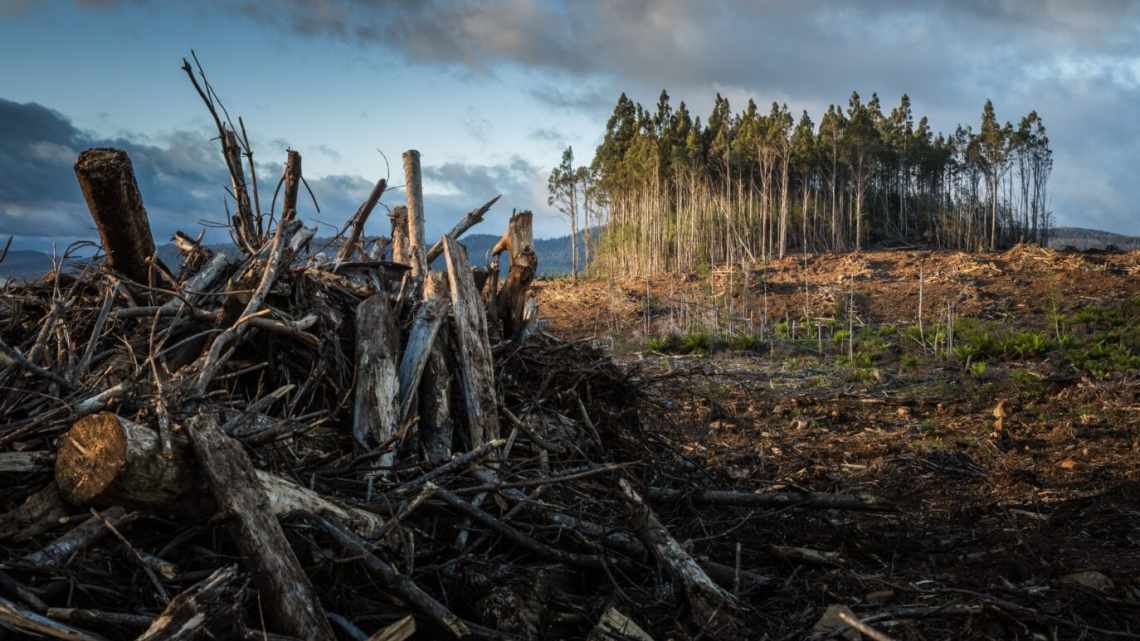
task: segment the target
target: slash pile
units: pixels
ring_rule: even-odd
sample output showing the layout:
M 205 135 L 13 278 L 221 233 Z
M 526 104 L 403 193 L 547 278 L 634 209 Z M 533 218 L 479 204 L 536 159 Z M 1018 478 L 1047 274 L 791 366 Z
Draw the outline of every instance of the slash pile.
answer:
M 212 90 L 203 79 L 196 87 L 215 117 L 237 209 L 230 222 L 238 255 L 216 252 L 185 235 L 175 237 L 184 259 L 177 274 L 159 261 L 127 154 L 103 148 L 82 153 L 75 169 L 103 242 L 101 255 L 58 268 L 37 282 L 5 284 L 0 301 L 0 572 L 0 627 L 26 634 L 65 639 L 194 639 L 649 638 L 648 633 L 726 639 L 744 636 L 752 616 L 743 596 L 765 589 L 770 581 L 726 557 L 717 560 L 695 553 L 676 537 L 698 538 L 711 523 L 690 518 L 666 527 L 654 505 L 816 505 L 844 509 L 882 509 L 874 498 L 707 491 L 708 476 L 642 427 L 637 377 L 585 343 L 562 341 L 541 331 L 530 286 L 536 266 L 529 211 L 515 214 L 486 267 L 471 267 L 459 239 L 496 201 L 472 211 L 435 245 L 425 245 L 418 152 L 404 154 L 407 206 L 393 208 L 391 237 L 364 243 L 363 226 L 386 190 L 382 179 L 336 239 L 330 259 L 296 215 L 302 158 L 289 151 L 280 219 L 263 215 L 246 185 L 242 156 L 253 159 L 243 132 L 217 118 Z M 508 254 L 507 276 L 500 282 L 501 253 Z

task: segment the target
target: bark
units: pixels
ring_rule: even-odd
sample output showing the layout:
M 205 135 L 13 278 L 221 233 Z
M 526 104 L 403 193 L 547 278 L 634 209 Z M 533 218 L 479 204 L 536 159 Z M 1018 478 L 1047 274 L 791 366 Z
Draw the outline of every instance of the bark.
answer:
M 353 434 L 359 444 L 367 446 L 370 439 L 379 444 L 384 444 L 396 435 L 399 425 L 399 382 L 397 373 L 398 337 L 395 318 L 384 293 L 373 295 L 358 305 L 356 313 L 356 355 L 357 371 L 354 409 Z M 395 460 L 394 451 L 382 456 L 382 464 L 389 465 Z
M 455 334 L 456 356 L 467 416 L 471 449 L 477 448 L 486 442 L 498 438 L 500 433 L 497 396 L 495 388 L 493 361 L 488 337 L 485 311 L 467 264 L 465 253 L 455 240 L 444 237 L 444 253 L 449 275 Z
M 118 529 L 136 518 L 136 514 L 127 514 L 123 508 L 115 506 L 106 511 L 101 518 L 93 516 L 50 543 L 40 550 L 25 556 L 23 562 L 32 566 L 44 568 L 61 566 L 73 556 L 103 538 L 109 531 L 104 522 L 104 518 Z
M 410 417 L 419 384 L 434 345 L 438 331 L 447 315 L 448 302 L 442 279 L 429 277 L 425 283 L 423 299 L 416 311 L 404 350 L 399 369 L 399 420 L 403 421 Z
M 395 206 L 390 213 L 391 233 L 392 262 L 403 265 L 411 265 L 410 243 L 408 232 L 408 209 L 404 206 Z
M 419 387 L 419 441 L 426 461 L 433 465 L 443 464 L 451 457 L 454 421 L 451 410 L 451 399 L 453 395 L 453 381 L 452 370 L 442 338 L 437 338 L 429 355 Z
M 131 162 L 125 151 L 107 148 L 96 148 L 81 152 L 74 169 L 89 210 L 99 232 L 110 268 L 136 282 L 149 283 L 149 260 L 155 256 L 155 247 L 145 207 L 135 179 Z
M 242 601 L 237 566 L 230 565 L 219 569 L 206 578 L 176 596 L 136 641 L 184 641 L 227 638 L 241 625 Z
M 22 608 L 12 602 L 0 596 L 0 626 L 35 637 L 47 637 L 72 641 L 107 641 L 105 637 L 60 623 L 31 611 Z
M 507 338 L 515 338 L 524 325 L 523 318 L 530 286 L 537 269 L 537 259 L 533 247 L 533 214 L 527 210 L 512 216 L 506 233 L 496 245 L 494 249 L 508 251 L 510 259 L 508 277 L 497 294 L 496 301 L 503 336 Z
M 197 415 L 190 420 L 188 431 L 195 452 L 209 482 L 211 492 L 222 512 L 231 518 L 231 531 L 240 550 L 251 568 L 270 622 L 282 633 L 308 640 L 332 641 L 334 636 L 315 591 L 294 553 L 254 472 L 254 466 L 240 444 L 220 431 L 216 419 L 208 415 Z
M 408 234 L 412 273 L 414 278 L 421 279 L 427 268 L 425 241 L 425 216 L 423 206 L 422 180 L 420 162 L 420 153 L 416 150 L 409 150 L 404 152 L 403 157 L 408 214 Z

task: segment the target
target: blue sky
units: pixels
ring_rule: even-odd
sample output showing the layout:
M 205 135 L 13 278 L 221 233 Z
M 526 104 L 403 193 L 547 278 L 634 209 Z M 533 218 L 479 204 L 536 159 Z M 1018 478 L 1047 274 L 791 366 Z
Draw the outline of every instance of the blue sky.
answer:
M 569 143 L 587 163 L 613 103 L 622 90 L 649 106 L 663 86 L 702 116 L 719 90 L 739 109 L 750 96 L 762 105 L 776 99 L 817 116 L 831 102 L 843 102 L 852 89 L 879 93 L 888 109 L 904 91 L 939 130 L 976 122 L 984 99 L 993 98 L 1000 118 L 1014 120 L 1034 108 L 1045 118 L 1056 154 L 1052 202 L 1060 222 L 1140 234 L 1139 195 L 1131 164 L 1140 154 L 1140 128 L 1131 112 L 1140 101 L 1140 22 L 1133 2 L 911 2 L 876 0 L 854 3 L 611 0 L 565 4 L 532 0 L 409 2 L 377 0 L 207 0 L 196 2 L 0 0 L 0 108 L 10 127 L 0 123 L 0 166 L 11 183 L 30 170 L 25 186 L 0 187 L 0 234 L 17 234 L 17 246 L 39 249 L 91 234 L 66 157 L 87 144 L 117 143 L 131 151 L 158 236 L 168 236 L 176 227 L 192 232 L 201 218 L 219 219 L 224 181 L 206 113 L 178 65 L 191 48 L 196 49 L 228 109 L 244 117 L 270 184 L 288 146 L 298 149 L 322 204 L 322 220 L 334 225 L 348 217 L 386 166 L 378 148 L 393 162 L 393 183 L 400 183 L 399 155 L 406 148 L 422 151 L 430 232 L 446 229 L 457 216 L 499 192 L 506 194 L 486 230 L 495 231 L 512 207 L 535 209 L 539 235 L 563 234 L 564 224 L 545 204 L 545 176 Z M 43 131 L 21 124 L 27 115 L 51 122 Z M 384 230 L 378 217 L 371 232 Z

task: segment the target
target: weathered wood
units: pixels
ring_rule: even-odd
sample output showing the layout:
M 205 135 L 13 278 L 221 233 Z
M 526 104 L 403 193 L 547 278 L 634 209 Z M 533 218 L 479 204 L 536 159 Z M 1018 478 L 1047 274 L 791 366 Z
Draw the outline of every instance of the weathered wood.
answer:
M 508 275 L 497 295 L 498 314 L 504 338 L 516 338 L 524 326 L 524 317 L 530 286 L 536 274 L 538 260 L 533 247 L 533 214 L 527 210 L 512 216 L 506 236 L 510 259 Z
M 108 641 L 105 637 L 60 623 L 51 619 L 20 607 L 12 602 L 0 596 L 0 626 L 35 637 L 48 637 L 70 641 Z
M 276 517 L 271 510 L 269 500 L 257 479 L 252 462 L 238 442 L 222 433 L 216 420 L 211 415 L 201 414 L 190 419 L 188 433 L 198 460 L 208 478 L 211 491 L 221 511 L 231 518 L 231 528 L 234 539 L 253 572 L 269 622 L 282 633 L 305 639 L 332 641 L 334 637 L 316 592 L 296 557 Z
M 142 197 L 135 179 L 131 162 L 125 151 L 108 148 L 97 148 L 84 151 L 79 156 L 74 169 L 89 210 L 99 232 L 110 268 L 132 280 L 144 284 L 149 281 L 149 267 L 147 261 L 155 256 L 155 247 Z
M 442 464 L 451 457 L 454 422 L 451 407 L 453 384 L 452 367 L 449 362 L 444 346 L 445 338 L 439 335 L 434 343 L 428 357 L 419 387 L 419 415 L 420 419 L 418 432 L 420 444 L 425 460 L 434 465 Z
M 487 322 L 482 302 L 468 267 L 465 252 L 455 239 L 444 237 L 444 253 L 449 275 L 456 347 L 456 357 L 469 427 L 470 447 L 475 448 L 490 440 L 498 438 L 500 433 L 497 396 L 495 388 L 493 363 L 487 330 Z
M 398 336 L 395 319 L 385 293 L 378 293 L 359 303 L 356 312 L 356 364 L 357 368 L 353 425 L 353 434 L 358 443 L 368 447 L 370 439 L 382 444 L 396 436 L 399 425 L 399 381 L 397 372 Z M 381 461 L 383 465 L 390 465 L 396 456 L 393 450 L 385 454 Z
M 45 471 L 50 469 L 52 457 L 49 451 L 28 451 L 26 452 L 0 452 L 0 473 L 25 473 Z
M 485 215 L 490 209 L 502 196 L 497 194 L 496 196 L 478 208 L 469 212 L 453 226 L 453 228 L 445 235 L 456 241 L 469 229 L 482 221 Z M 443 243 L 442 239 L 434 244 L 426 254 L 426 263 L 430 267 L 431 263 L 443 253 Z
M 0 541 L 20 542 L 30 539 L 60 526 L 69 512 L 69 508 L 61 498 L 57 485 L 52 482 L 26 499 L 18 506 L 0 516 Z
M 411 265 L 411 259 L 410 242 L 408 234 L 408 210 L 406 206 L 400 205 L 393 207 L 389 215 L 391 226 L 391 258 L 392 262 L 403 265 Z
M 350 260 L 362 236 L 365 223 L 386 189 L 386 180 L 382 178 L 377 182 L 369 196 L 360 206 L 352 218 L 350 234 L 338 250 L 335 261 L 339 264 Z
M 469 635 L 471 631 L 463 621 L 430 595 L 417 586 L 415 582 L 375 555 L 365 543 L 327 519 L 316 517 L 316 521 L 324 532 L 332 537 L 336 542 L 354 555 L 367 569 L 375 574 L 385 585 L 422 614 L 448 630 L 457 638 Z
M 403 153 L 403 162 L 405 177 L 405 188 L 408 212 L 407 223 L 409 245 L 410 263 L 413 278 L 421 279 L 427 268 L 425 240 L 425 217 L 423 205 L 423 192 L 419 150 L 408 150 Z
M 440 274 L 430 274 L 425 281 L 423 299 L 416 310 L 399 368 L 399 379 L 400 421 L 406 420 L 410 416 L 421 377 L 435 342 L 437 333 L 447 315 L 448 302 L 444 284 Z
M 179 437 L 172 438 L 170 455 L 163 456 L 158 433 L 108 412 L 80 418 L 61 439 L 55 470 L 59 491 L 68 502 L 83 506 L 121 505 L 182 516 L 204 521 L 216 514 L 216 503 L 208 491 L 189 442 Z M 257 470 L 255 474 L 267 498 L 270 511 L 276 515 L 305 511 L 331 516 L 345 523 L 362 536 L 370 538 L 384 526 L 384 520 L 380 516 L 330 500 L 311 490 L 268 472 Z
M 71 557 L 107 535 L 110 531 L 106 526 L 104 519 L 117 528 L 125 525 L 136 518 L 135 514 L 128 514 L 124 508 L 116 506 L 107 510 L 101 518 L 94 516 L 84 521 L 40 550 L 24 556 L 23 563 L 38 567 L 56 567 L 61 565 Z
M 658 563 L 682 588 L 699 621 L 706 626 L 714 638 L 740 638 L 739 623 L 736 619 L 736 611 L 739 607 L 735 597 L 712 580 L 696 561 L 667 530 L 649 506 L 628 480 L 621 478 L 618 483 L 630 509 L 632 529 L 636 531 L 647 548 L 651 550 Z
M 176 596 L 159 615 L 135 641 L 184 641 L 229 638 L 241 625 L 242 601 L 237 566 L 230 565 L 219 569 L 206 578 Z
M 297 214 L 297 204 L 299 189 L 302 178 L 302 159 L 300 153 L 291 149 L 287 151 L 287 157 L 284 174 L 283 208 L 281 220 L 282 224 L 295 219 Z

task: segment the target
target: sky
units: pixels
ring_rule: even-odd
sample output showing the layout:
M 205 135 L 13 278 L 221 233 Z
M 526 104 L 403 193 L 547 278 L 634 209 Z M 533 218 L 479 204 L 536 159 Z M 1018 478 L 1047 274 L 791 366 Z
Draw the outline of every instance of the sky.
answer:
M 750 97 L 762 106 L 776 100 L 818 119 L 829 103 L 845 104 L 852 90 L 879 95 L 886 111 L 907 92 L 917 115 L 928 115 L 938 131 L 978 122 L 984 100 L 992 98 L 1000 120 L 1015 121 L 1034 108 L 1044 119 L 1055 155 L 1050 204 L 1059 223 L 1140 235 L 1140 186 L 1131 163 L 1140 156 L 1140 3 L 1123 0 L 964 0 L 819 2 L 646 0 L 422 0 L 203 0 L 187 3 L 134 0 L 0 0 L 0 236 L 15 235 L 14 247 L 43 250 L 95 235 L 71 168 L 79 151 L 94 146 L 123 147 L 131 157 L 158 242 L 224 219 L 225 170 L 209 116 L 179 66 L 193 48 L 228 110 L 247 124 L 266 200 L 289 147 L 302 152 L 304 172 L 321 210 L 303 202 L 301 215 L 329 234 L 353 213 L 379 177 L 390 177 L 386 206 L 402 202 L 400 154 L 417 148 L 422 156 L 428 235 L 443 233 L 460 215 L 500 193 L 504 196 L 481 229 L 489 234 L 501 230 L 512 208 L 534 210 L 538 237 L 566 234 L 566 223 L 546 202 L 546 177 L 570 144 L 580 165 L 588 163 L 620 92 L 651 107 L 662 88 L 704 117 L 718 91 L 739 111 Z M 387 217 L 374 215 L 367 232 L 386 233 Z

